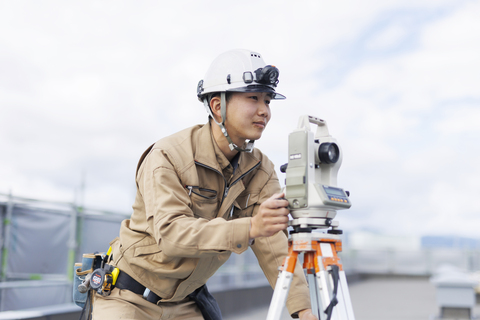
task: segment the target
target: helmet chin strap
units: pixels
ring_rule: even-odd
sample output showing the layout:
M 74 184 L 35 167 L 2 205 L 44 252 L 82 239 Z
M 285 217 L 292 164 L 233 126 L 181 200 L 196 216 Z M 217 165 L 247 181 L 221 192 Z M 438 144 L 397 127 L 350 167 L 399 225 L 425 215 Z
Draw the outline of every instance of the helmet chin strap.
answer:
M 226 117 L 226 96 L 225 92 L 221 92 L 221 110 L 222 122 L 217 122 L 213 114 L 209 105 L 209 102 L 207 97 L 203 100 L 205 108 L 208 114 L 212 117 L 215 122 L 220 128 L 223 134 L 226 138 L 229 143 L 229 147 L 231 151 L 236 150 L 240 152 L 252 152 L 254 145 L 255 140 L 250 140 L 248 141 L 245 149 L 238 147 L 231 139 L 224 125 Z

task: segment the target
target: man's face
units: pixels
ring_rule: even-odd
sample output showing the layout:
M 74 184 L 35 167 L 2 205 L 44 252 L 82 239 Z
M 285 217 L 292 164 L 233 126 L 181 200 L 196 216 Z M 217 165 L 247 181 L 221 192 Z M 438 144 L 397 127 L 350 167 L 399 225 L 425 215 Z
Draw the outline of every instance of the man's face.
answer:
M 269 93 L 261 92 L 254 92 L 252 93 L 234 93 L 227 104 L 227 112 L 225 124 L 227 131 L 233 142 L 240 145 L 246 140 L 256 140 L 260 138 L 267 124 L 271 117 L 271 113 L 269 105 L 271 100 L 271 96 Z

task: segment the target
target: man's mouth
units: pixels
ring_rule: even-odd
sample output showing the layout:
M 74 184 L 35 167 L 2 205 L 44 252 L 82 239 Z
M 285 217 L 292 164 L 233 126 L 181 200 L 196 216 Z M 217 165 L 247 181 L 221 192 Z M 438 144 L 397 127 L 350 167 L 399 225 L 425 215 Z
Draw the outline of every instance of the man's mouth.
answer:
M 266 122 L 262 121 L 256 121 L 258 122 L 254 122 L 254 124 L 263 128 L 266 126 Z

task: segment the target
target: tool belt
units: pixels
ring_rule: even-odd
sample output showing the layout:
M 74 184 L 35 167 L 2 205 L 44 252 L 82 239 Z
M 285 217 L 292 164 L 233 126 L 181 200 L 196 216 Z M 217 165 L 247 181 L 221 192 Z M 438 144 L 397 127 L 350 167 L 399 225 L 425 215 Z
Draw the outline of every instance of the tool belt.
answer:
M 222 317 L 220 309 L 215 299 L 209 292 L 205 284 L 187 296 L 196 303 L 202 313 L 205 320 L 221 320 Z M 124 272 L 120 272 L 117 278 L 115 286 L 116 288 L 129 290 L 135 293 L 143 295 L 146 300 L 152 303 L 157 304 L 162 298 L 157 295 L 141 284 Z
M 111 247 L 106 254 L 83 254 L 82 263 L 75 264 L 76 283 L 74 285 L 74 294 L 77 299 L 74 299 L 78 306 L 83 307 L 87 298 L 88 291 L 92 289 L 99 294 L 104 296 L 108 296 L 113 288 L 125 289 L 143 296 L 148 301 L 156 304 L 161 298 L 127 274 L 115 267 L 108 264 L 111 251 Z
M 152 303 L 157 304 L 162 298 L 160 297 L 138 282 L 126 273 L 121 271 L 118 276 L 115 285 L 116 288 L 128 290 L 137 294 L 143 295 L 146 300 Z
M 75 303 L 79 306 L 83 308 L 80 319 L 90 320 L 92 311 L 93 303 L 92 297 L 94 292 L 103 296 L 108 296 L 113 288 L 124 289 L 143 296 L 147 301 L 156 304 L 163 299 L 157 295 L 131 277 L 131 276 L 115 267 L 108 264 L 111 259 L 111 246 L 106 254 L 83 254 L 82 263 L 75 263 L 75 274 L 73 290 L 73 298 Z M 209 292 L 205 284 L 187 296 L 197 304 L 205 320 L 222 320 L 221 311 L 215 299 Z

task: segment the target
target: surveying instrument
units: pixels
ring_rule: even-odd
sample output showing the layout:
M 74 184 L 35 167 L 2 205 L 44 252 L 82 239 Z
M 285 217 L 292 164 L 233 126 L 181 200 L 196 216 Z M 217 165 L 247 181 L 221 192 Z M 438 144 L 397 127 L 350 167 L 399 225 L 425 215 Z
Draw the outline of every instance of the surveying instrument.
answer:
M 295 267 L 299 253 L 304 253 L 304 263 L 302 268 L 306 270 L 313 313 L 320 320 L 354 320 L 354 316 L 345 274 L 340 259 L 336 253 L 342 250 L 341 233 L 338 221 L 332 220 L 336 215 L 336 211 L 350 208 L 349 192 L 337 187 L 337 174 L 342 162 L 342 154 L 340 148 L 333 137 L 329 135 L 328 128 L 325 121 L 316 117 L 306 115 L 300 117 L 297 128 L 289 136 L 289 156 L 288 163 L 280 167 L 281 171 L 286 173 L 285 197 L 289 204 L 290 213 L 294 219 L 288 222 L 292 229 L 290 233 L 288 254 L 280 271 L 266 320 L 279 320 L 285 304 L 293 277 Z M 318 125 L 315 136 L 310 129 L 310 123 Z M 327 230 L 327 233 L 312 231 L 320 229 Z

